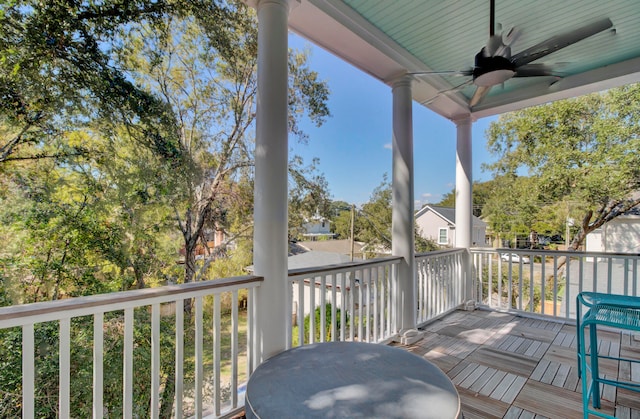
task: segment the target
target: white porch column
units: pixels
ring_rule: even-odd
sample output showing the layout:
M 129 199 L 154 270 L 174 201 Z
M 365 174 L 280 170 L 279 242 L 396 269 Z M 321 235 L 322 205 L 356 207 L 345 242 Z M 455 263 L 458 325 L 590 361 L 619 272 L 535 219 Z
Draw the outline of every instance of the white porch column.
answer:
M 455 222 L 456 226 L 455 233 L 455 247 L 460 248 L 470 248 L 472 243 L 471 239 L 472 235 L 472 156 L 471 129 L 471 117 L 466 117 L 455 121 L 457 129 L 456 160 L 456 184 L 455 207 Z
M 285 305 L 286 293 L 288 242 L 287 230 L 288 218 L 287 209 L 288 153 L 287 104 L 288 91 L 287 87 L 288 73 L 287 61 L 288 49 L 288 28 L 289 0 L 258 0 L 256 4 L 259 25 L 258 40 L 258 70 L 257 123 L 255 159 L 254 214 L 254 273 L 265 278 L 261 286 L 257 288 L 254 314 L 253 318 L 255 329 L 253 346 L 254 366 L 285 349 L 286 340 L 285 321 L 288 312 Z
M 401 338 L 415 336 L 416 318 L 416 297 L 414 245 L 414 189 L 413 144 L 412 109 L 411 77 L 406 75 L 398 78 L 392 83 L 393 107 L 393 130 L 392 149 L 393 153 L 392 186 L 393 196 L 392 219 L 392 252 L 394 256 L 403 256 L 398 272 L 398 298 L 395 303 L 398 304 L 399 324 Z
M 472 122 L 470 116 L 456 120 L 457 133 L 456 156 L 456 184 L 455 207 L 455 247 L 469 249 L 472 244 L 472 183 L 473 179 L 472 172 L 472 136 L 471 132 Z M 470 254 L 467 253 L 463 267 L 463 273 L 465 277 L 465 302 L 473 299 L 472 267 Z

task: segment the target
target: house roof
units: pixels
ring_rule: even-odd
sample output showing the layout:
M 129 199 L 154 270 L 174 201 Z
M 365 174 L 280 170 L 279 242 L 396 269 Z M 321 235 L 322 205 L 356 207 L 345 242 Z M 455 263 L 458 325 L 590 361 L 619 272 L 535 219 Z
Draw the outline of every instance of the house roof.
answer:
M 495 0 L 496 35 L 514 26 L 521 34 L 510 46 L 513 56 L 554 37 L 568 33 L 575 34 L 595 22 L 611 21 L 611 26 L 566 47 L 531 61 L 533 65 L 543 64 L 552 70 L 550 76 L 528 77 L 515 77 L 493 87 L 480 103 L 472 107 L 470 101 L 477 87 L 470 82 L 471 76 L 459 74 L 474 68 L 474 56 L 488 43 L 490 20 L 490 1 L 410 0 L 400 2 L 361 0 L 296 0 L 289 19 L 290 29 L 390 86 L 398 76 L 409 73 L 414 77 L 412 93 L 415 101 L 452 121 L 468 116 L 477 119 L 552 101 L 581 95 L 640 81 L 640 9 L 637 0 L 527 0 Z M 547 50 L 554 50 L 555 43 L 550 42 Z
M 426 205 L 418 211 L 417 210 L 415 217 L 416 219 L 420 217 L 429 211 L 431 211 L 448 223 L 455 226 L 455 208 L 441 206 L 431 205 Z M 476 216 L 472 215 L 472 221 L 474 226 L 481 227 L 486 227 L 488 224 Z
M 288 257 L 288 269 L 300 269 L 321 266 L 325 266 L 344 263 L 351 262 L 350 256 L 340 253 L 321 251 L 311 251 L 302 253 Z
M 296 244 L 311 251 L 319 251 L 340 253 L 346 255 L 351 253 L 351 241 L 347 239 L 342 239 L 338 240 L 330 240 L 308 241 L 299 242 Z M 355 241 L 354 244 L 354 252 L 358 254 L 362 253 L 364 243 Z
M 333 252 L 321 251 L 307 251 L 307 252 L 295 254 L 288 257 L 288 270 L 318 267 L 325 267 L 331 265 L 346 263 L 351 262 L 350 256 L 345 254 Z M 249 272 L 254 272 L 254 265 L 250 265 L 245 269 Z M 359 258 L 354 258 L 354 261 L 362 260 Z

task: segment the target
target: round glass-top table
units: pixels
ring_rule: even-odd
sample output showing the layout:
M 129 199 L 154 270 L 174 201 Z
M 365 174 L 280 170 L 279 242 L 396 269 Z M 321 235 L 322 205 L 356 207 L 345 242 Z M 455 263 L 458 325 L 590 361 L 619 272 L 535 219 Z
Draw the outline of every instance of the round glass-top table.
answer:
M 459 396 L 455 387 L 448 377 L 436 366 L 428 361 L 405 350 L 380 344 L 373 344 L 354 342 L 328 342 L 297 347 L 283 352 L 262 363 L 250 377 L 245 394 L 245 411 L 247 418 L 391 418 L 440 419 L 461 417 Z

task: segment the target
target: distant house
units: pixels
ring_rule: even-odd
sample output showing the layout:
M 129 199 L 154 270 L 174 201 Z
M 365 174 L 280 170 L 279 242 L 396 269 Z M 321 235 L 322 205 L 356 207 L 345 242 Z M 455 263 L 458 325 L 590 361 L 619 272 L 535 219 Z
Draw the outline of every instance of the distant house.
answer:
M 233 241 L 229 242 L 225 242 L 228 238 L 226 232 L 221 228 L 217 228 L 213 229 L 204 229 L 204 236 L 207 240 L 206 243 L 197 243 L 195 250 L 195 255 L 196 259 L 214 259 L 225 255 L 227 250 L 228 249 L 235 249 L 235 244 Z M 179 263 L 184 263 L 184 259 L 186 254 L 186 247 L 183 245 L 179 251 L 180 259 Z
M 456 247 L 455 238 L 455 209 L 453 208 L 430 205 L 426 205 L 416 213 L 415 217 L 418 228 L 422 237 L 433 240 L 438 244 L 445 247 Z M 487 224 L 476 216 L 472 216 L 472 235 L 471 239 L 473 247 L 484 247 L 488 246 L 486 239 Z
M 586 251 L 591 252 L 622 253 L 632 253 L 636 254 L 640 253 L 640 208 L 636 207 L 628 212 L 608 222 L 600 228 L 599 228 L 586 235 Z
M 323 217 L 316 215 L 302 225 L 305 231 L 302 235 L 304 236 L 306 240 L 316 240 L 319 238 L 332 238 L 336 235 L 330 231 L 330 221 Z

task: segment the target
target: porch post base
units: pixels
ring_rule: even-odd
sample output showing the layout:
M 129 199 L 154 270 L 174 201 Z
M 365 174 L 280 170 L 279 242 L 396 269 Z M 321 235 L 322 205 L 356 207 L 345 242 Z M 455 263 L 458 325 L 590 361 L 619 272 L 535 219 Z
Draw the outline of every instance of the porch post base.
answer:
M 463 307 L 465 311 L 474 311 L 476 308 L 476 301 L 474 300 L 469 300 L 465 302 Z
M 407 329 L 405 330 L 401 330 L 398 335 L 393 341 L 403 344 L 401 345 L 411 345 L 418 341 L 422 339 L 425 333 L 416 329 Z

